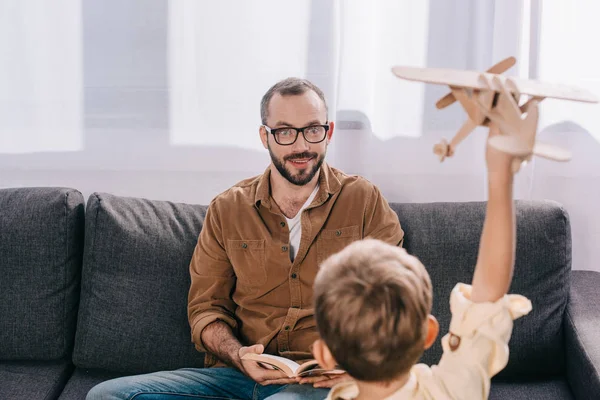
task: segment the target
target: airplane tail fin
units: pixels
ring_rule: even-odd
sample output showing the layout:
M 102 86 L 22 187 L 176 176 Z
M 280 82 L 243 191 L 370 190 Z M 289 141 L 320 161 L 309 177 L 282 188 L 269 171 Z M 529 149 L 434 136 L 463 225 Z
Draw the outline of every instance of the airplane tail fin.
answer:
M 489 144 L 493 147 L 499 150 L 513 155 L 520 158 L 527 158 L 530 154 L 555 161 L 565 162 L 570 160 L 573 157 L 571 152 L 559 146 L 554 145 L 537 141 L 532 147 L 517 136 L 499 135 L 489 139 Z
M 572 158 L 572 154 L 570 151 L 558 146 L 546 143 L 538 142 L 535 143 L 533 150 L 533 154 L 537 156 L 556 161 L 564 162 L 568 161 Z
M 515 157 L 524 158 L 532 153 L 532 147 L 529 145 L 516 135 L 500 135 L 489 138 L 489 145 L 499 150 L 515 156 Z

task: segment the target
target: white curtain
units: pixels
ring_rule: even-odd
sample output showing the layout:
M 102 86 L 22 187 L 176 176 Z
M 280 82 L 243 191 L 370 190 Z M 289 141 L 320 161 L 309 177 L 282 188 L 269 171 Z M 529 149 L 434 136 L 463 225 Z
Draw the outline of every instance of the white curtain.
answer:
M 593 1 L 526 0 L 492 1 L 463 0 L 437 1 L 386 0 L 375 2 L 344 0 L 331 3 L 314 1 L 280 2 L 259 2 L 242 8 L 234 2 L 222 2 L 207 15 L 207 5 L 191 1 L 171 3 L 172 20 L 185 22 L 173 25 L 171 61 L 182 68 L 172 68 L 172 101 L 183 101 L 184 105 L 172 103 L 172 136 L 173 142 L 261 148 L 253 129 L 259 124 L 257 107 L 261 94 L 277 80 L 286 76 L 304 76 L 324 85 L 338 129 L 329 156 L 333 164 L 349 172 L 363 175 L 379 184 L 387 198 L 393 201 L 458 201 L 485 200 L 486 192 L 483 155 L 485 131 L 479 128 L 462 145 L 454 158 L 440 165 L 431 152 L 432 145 L 443 137 L 450 138 L 466 117 L 458 105 L 442 111 L 434 109 L 434 102 L 446 92 L 447 88 L 397 80 L 389 70 L 394 65 L 448 67 L 484 70 L 507 56 L 515 55 L 519 63 L 505 74 L 578 85 L 600 94 L 600 58 L 585 44 L 600 33 L 595 20 L 599 6 Z M 592 245 L 600 236 L 600 215 L 594 207 L 600 202 L 600 150 L 599 141 L 600 115 L 596 106 L 548 99 L 541 106 L 540 137 L 572 149 L 575 159 L 567 165 L 535 160 L 518 174 L 515 196 L 524 199 L 553 199 L 563 203 L 572 216 L 574 267 L 579 268 L 598 268 L 588 261 L 600 259 L 600 252 Z M 322 29 L 321 43 L 311 42 L 310 31 Z M 207 128 L 212 122 L 230 120 L 228 124 Z M 228 21 L 226 32 L 219 29 L 223 21 Z M 218 75 L 224 77 L 216 84 L 212 79 Z M 177 117 L 185 109 L 189 118 Z M 220 45 L 232 52 L 217 51 Z
M 275 81 L 290 76 L 306 76 L 308 53 L 308 31 L 310 27 L 310 3 L 305 1 L 287 2 L 272 0 L 257 2 L 229 1 L 212 1 L 208 8 L 206 2 L 190 1 L 174 1 L 169 4 L 169 62 L 171 142 L 176 145 L 221 146 L 225 145 L 250 149 L 262 149 L 262 144 L 252 132 L 257 132 L 259 104 L 263 92 Z
M 600 213 L 597 208 L 600 203 L 600 105 L 588 104 L 546 99 L 542 104 L 539 138 L 561 145 L 573 151 L 573 160 L 564 164 L 538 160 L 533 165 L 529 197 L 534 199 L 545 198 L 555 200 L 564 205 L 570 214 L 573 239 L 573 264 L 575 268 L 600 270 L 600 247 Z M 600 97 L 600 53 L 594 50 L 595 42 L 600 35 L 600 25 L 597 20 L 600 10 L 600 3 L 593 0 L 578 0 L 566 2 L 558 0 L 540 1 L 538 53 L 532 52 L 531 57 L 537 57 L 537 79 L 550 82 L 568 82 L 590 90 Z
M 50 151 L 80 151 L 82 144 L 81 136 L 83 112 L 81 29 L 81 7 L 79 1 L 61 0 L 50 2 L 42 0 L 1 0 L 0 5 L 0 153 L 26 153 Z
M 53 2 L 0 0 L 0 187 L 54 185 L 77 187 L 87 196 L 94 191 L 204 204 L 238 180 L 263 171 L 269 159 L 258 138 L 259 104 L 263 93 L 278 80 L 290 76 L 306 77 L 321 87 L 328 98 L 329 117 L 338 126 L 328 153 L 329 163 L 347 172 L 361 174 L 380 186 L 387 200 L 398 202 L 467 201 L 486 200 L 483 149 L 486 131 L 479 128 L 462 144 L 454 157 L 440 164 L 432 152 L 433 145 L 443 137 L 450 139 L 466 118 L 458 104 L 438 111 L 434 102 L 448 91 L 445 87 L 398 80 L 390 73 L 393 65 L 406 65 L 484 70 L 507 56 L 515 55 L 519 63 L 505 74 L 587 87 L 600 96 L 600 57 L 592 50 L 600 29 L 595 19 L 600 10 L 595 0 L 417 0 L 331 0 L 258 0 L 250 2 L 231 0 L 151 0 L 87 2 L 63 0 Z M 600 238 L 600 147 L 600 114 L 597 106 L 547 99 L 541 105 L 540 138 L 572 149 L 575 158 L 567 164 L 535 160 L 517 175 L 516 196 L 522 199 L 553 199 L 563 204 L 571 216 L 574 269 L 599 269 L 600 251 L 593 246 Z
M 429 1 L 400 1 L 388 0 L 376 2 L 366 2 L 359 0 L 341 1 L 336 16 L 340 19 L 337 44 L 340 54 L 336 79 L 337 87 L 336 98 L 338 119 L 342 119 L 342 128 L 358 128 L 370 121 L 370 131 L 380 139 L 388 139 L 397 136 L 419 137 L 422 131 L 422 113 L 425 91 L 424 85 L 415 85 L 405 81 L 400 81 L 391 74 L 391 66 L 398 64 L 427 65 L 427 58 L 429 23 Z M 406 118 L 410 114 L 415 118 Z

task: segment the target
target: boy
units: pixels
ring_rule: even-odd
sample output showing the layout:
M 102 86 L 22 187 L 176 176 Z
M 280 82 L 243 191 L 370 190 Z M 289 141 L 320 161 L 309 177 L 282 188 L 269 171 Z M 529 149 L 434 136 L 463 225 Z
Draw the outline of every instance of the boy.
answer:
M 321 339 L 313 345 L 314 356 L 324 368 L 333 368 L 338 365 L 349 373 L 356 381 L 340 383 L 331 390 L 328 399 L 488 399 L 490 379 L 507 365 L 509 351 L 507 344 L 511 336 L 513 320 L 531 311 L 531 302 L 522 296 L 506 295 L 511 282 L 515 255 L 515 220 L 512 195 L 514 158 L 487 145 L 486 153 L 489 197 L 476 266 L 471 286 L 459 283 L 452 291 L 450 303 L 453 316 L 449 332 L 442 340 L 444 353 L 438 365 L 431 367 L 417 363 L 424 350 L 432 346 L 440 326 L 431 314 L 432 294 L 430 278 L 421 262 L 401 248 L 370 239 L 353 243 L 324 262 L 315 281 L 315 314 Z M 489 135 L 497 134 L 493 128 Z

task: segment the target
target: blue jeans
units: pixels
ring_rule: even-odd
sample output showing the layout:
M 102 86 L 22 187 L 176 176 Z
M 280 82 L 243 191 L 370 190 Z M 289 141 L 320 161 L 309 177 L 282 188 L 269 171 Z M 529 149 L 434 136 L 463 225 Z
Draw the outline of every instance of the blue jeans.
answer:
M 315 388 L 309 384 L 273 385 L 261 386 L 235 368 L 186 368 L 171 371 L 124 377 L 106 381 L 92 388 L 88 394 L 86 400 L 169 400 L 200 399 L 223 400 L 286 400 L 299 399 L 322 400 L 327 397 L 329 389 Z

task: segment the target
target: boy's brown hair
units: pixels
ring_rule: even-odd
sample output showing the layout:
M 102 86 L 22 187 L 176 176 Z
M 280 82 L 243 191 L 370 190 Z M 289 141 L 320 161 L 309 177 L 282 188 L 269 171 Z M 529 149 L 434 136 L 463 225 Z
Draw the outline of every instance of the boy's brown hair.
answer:
M 430 278 L 422 263 L 403 249 L 374 239 L 365 239 L 351 244 L 340 252 L 331 256 L 322 264 L 315 281 L 315 312 L 317 325 L 320 335 L 339 365 L 355 379 L 363 381 L 391 381 L 407 371 L 418 361 L 424 350 L 428 316 L 432 306 L 432 292 Z

